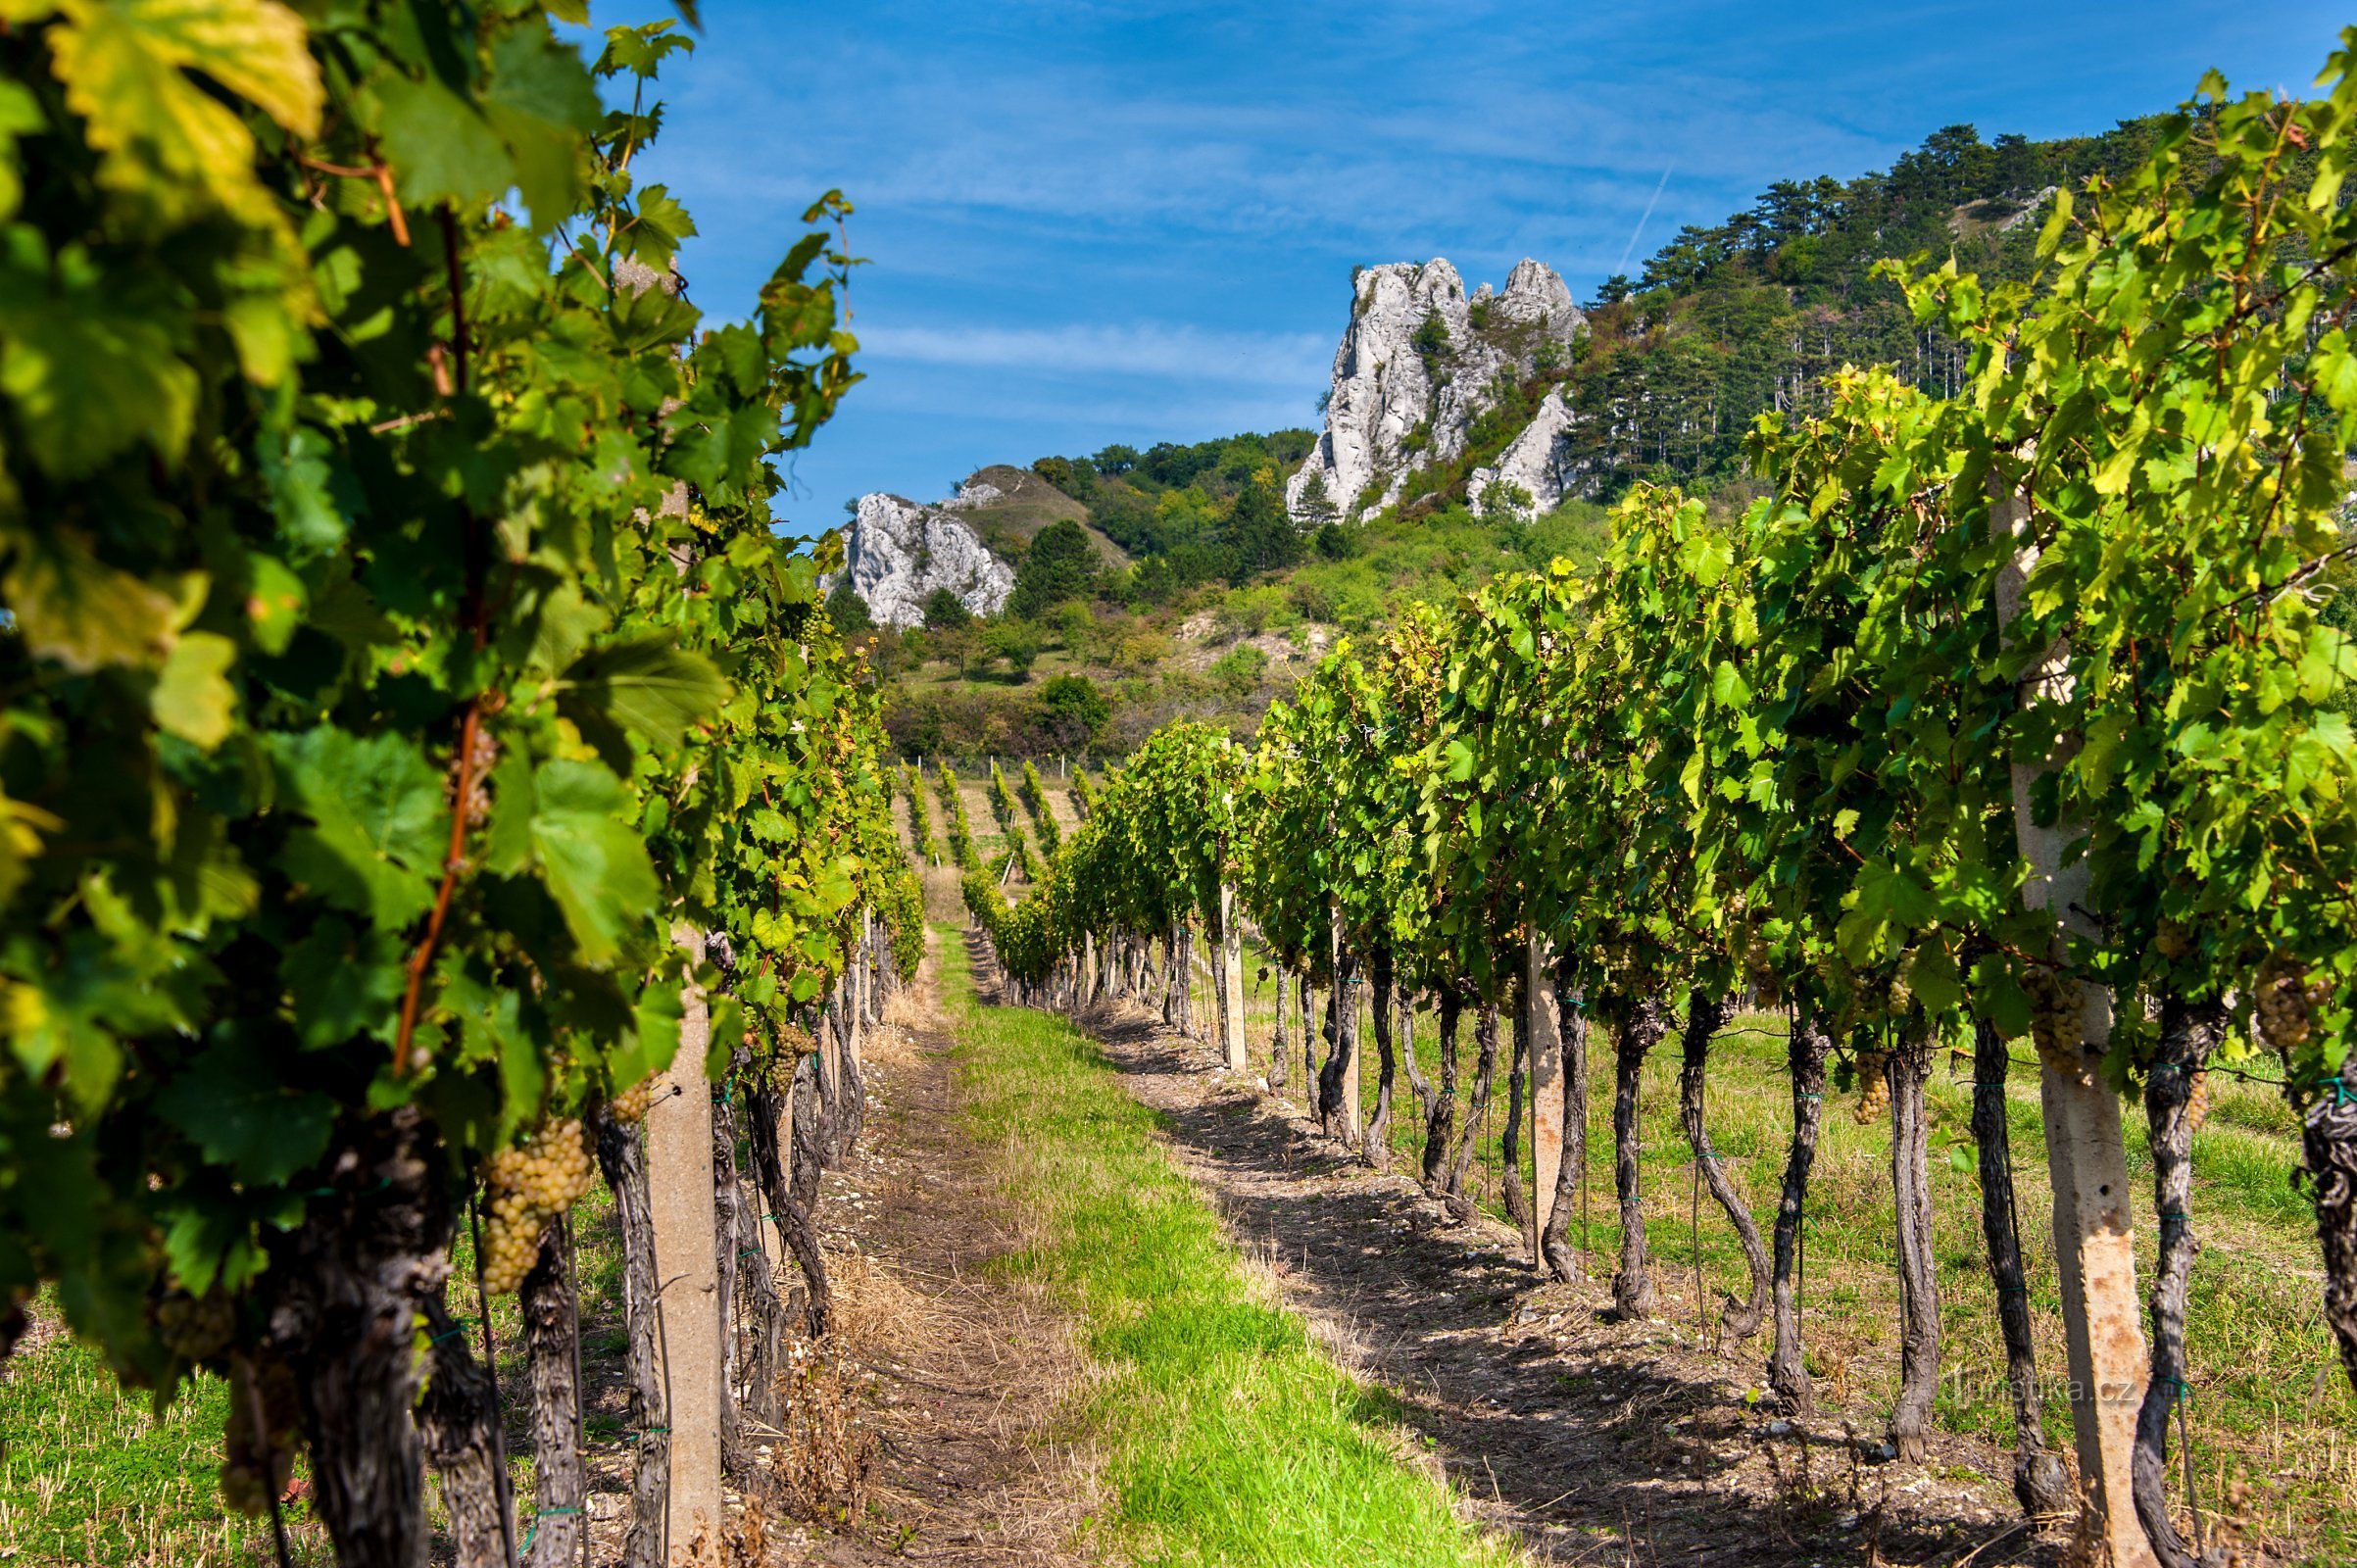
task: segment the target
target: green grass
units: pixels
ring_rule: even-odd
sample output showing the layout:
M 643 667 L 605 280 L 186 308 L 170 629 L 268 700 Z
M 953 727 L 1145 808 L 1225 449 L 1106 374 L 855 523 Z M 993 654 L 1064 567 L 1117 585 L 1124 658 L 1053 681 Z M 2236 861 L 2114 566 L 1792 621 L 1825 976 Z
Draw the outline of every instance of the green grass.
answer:
M 227 1384 L 207 1375 L 196 1378 L 159 1418 L 143 1396 L 123 1393 L 96 1350 L 63 1335 L 19 1352 L 0 1368 L 0 1560 L 13 1565 L 274 1564 L 269 1522 L 230 1513 L 222 1506 L 217 1483 L 227 1399 Z M 288 1518 L 295 1561 L 309 1568 L 333 1561 L 322 1530 L 297 1507 Z M 33 1303 L 36 1316 L 55 1322 L 55 1304 L 45 1298 Z
M 1080 1314 L 1085 1346 L 1105 1374 L 1091 1384 L 1079 1416 L 1104 1456 L 1121 1549 L 1142 1563 L 1427 1565 L 1516 1562 L 1513 1549 L 1458 1518 L 1447 1486 L 1406 1459 L 1395 1403 L 1335 1367 L 1314 1346 L 1301 1319 L 1255 1292 L 1212 1213 L 1155 1143 L 1156 1116 L 1130 1099 L 1091 1040 L 1053 1013 L 979 1006 L 958 934 L 944 931 L 944 980 L 956 1016 L 970 1126 L 1003 1151 L 1012 1199 L 1037 1221 L 1037 1242 L 1006 1264 L 1058 1289 Z
M 45 1294 L 31 1307 L 44 1332 L 0 1366 L 0 1564 L 94 1568 L 237 1568 L 276 1564 L 270 1523 L 226 1511 L 218 1489 L 228 1386 L 211 1374 L 196 1374 L 160 1416 L 142 1392 L 123 1390 L 96 1350 L 64 1333 L 49 1334 L 60 1314 Z M 620 1356 L 619 1346 L 608 1346 L 608 1327 L 618 1321 L 620 1256 L 611 1196 L 600 1182 L 574 1212 L 585 1354 Z M 528 1451 L 529 1385 L 516 1298 L 494 1298 L 491 1310 L 519 1519 L 528 1530 L 533 1503 L 533 1473 Z M 323 1527 L 300 1499 L 285 1508 L 293 1559 L 302 1568 L 325 1568 L 334 1558 Z M 473 1294 L 472 1250 L 462 1220 L 452 1262 L 451 1310 L 467 1315 L 479 1354 L 479 1305 Z M 629 1433 L 605 1429 L 592 1417 L 591 1443 L 628 1445 Z M 428 1471 L 428 1525 L 443 1524 L 438 1486 Z

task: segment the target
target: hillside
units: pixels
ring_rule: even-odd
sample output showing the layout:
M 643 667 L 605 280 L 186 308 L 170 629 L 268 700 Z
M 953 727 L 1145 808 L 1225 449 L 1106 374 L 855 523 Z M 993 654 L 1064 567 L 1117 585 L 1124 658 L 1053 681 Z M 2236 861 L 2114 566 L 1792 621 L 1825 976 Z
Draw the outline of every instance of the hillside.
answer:
M 1759 415 L 1812 407 L 1830 373 L 1848 364 L 1887 364 L 1932 392 L 1952 392 L 1962 368 L 1955 345 L 1910 321 L 1878 266 L 1886 259 L 1933 253 L 1991 278 L 2029 275 L 2039 220 L 2055 188 L 2131 166 L 2148 149 L 2161 122 L 2147 118 L 2094 135 L 2039 141 L 1947 126 L 1882 172 L 1779 182 L 1716 225 L 1684 227 L 1631 277 L 1614 276 L 1577 307 L 1545 266 L 1525 261 L 1500 292 L 1466 288 L 1445 260 L 1358 270 L 1321 428 L 1051 457 L 975 475 L 1007 495 L 959 514 L 1022 577 L 1036 539 L 1056 522 L 1072 523 L 1096 544 L 1096 564 L 990 615 L 881 634 L 873 657 L 892 689 L 888 724 L 905 751 L 958 755 L 1093 750 L 1117 755 L 1171 716 L 1222 718 L 1244 731 L 1336 637 L 1382 624 L 1402 601 L 1449 599 L 1499 571 L 1594 552 L 1607 505 L 1641 479 L 1678 483 L 1733 507 L 1746 497 L 1742 442 Z

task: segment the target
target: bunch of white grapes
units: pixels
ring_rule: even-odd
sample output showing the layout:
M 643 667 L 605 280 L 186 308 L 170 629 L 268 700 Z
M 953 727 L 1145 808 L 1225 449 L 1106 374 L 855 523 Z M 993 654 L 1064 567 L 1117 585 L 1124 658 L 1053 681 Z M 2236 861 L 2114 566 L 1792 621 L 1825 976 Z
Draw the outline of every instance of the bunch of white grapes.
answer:
M 301 1406 L 293 1373 L 280 1361 L 250 1362 L 241 1356 L 233 1361 L 220 1483 L 224 1503 L 235 1512 L 257 1517 L 268 1512 L 272 1498 L 286 1496 L 294 1462 L 294 1436 Z
M 227 1296 L 216 1293 L 197 1298 L 176 1290 L 157 1302 L 153 1310 L 160 1337 L 170 1351 L 190 1361 L 204 1361 L 226 1348 L 234 1336 L 236 1315 Z
M 626 1124 L 634 1124 L 644 1120 L 651 1103 L 654 1079 L 652 1074 L 633 1088 L 614 1098 L 609 1104 L 609 1111 L 614 1120 Z
M 2083 1077 L 2087 1071 L 2083 1057 L 2086 1025 L 2085 1001 L 2077 982 L 2054 969 L 2041 966 L 2032 968 L 2023 979 L 2031 1004 L 2031 1031 L 2033 1043 L 2042 1060 L 2060 1074 Z
M 589 1188 L 594 1170 L 580 1120 L 568 1119 L 545 1124 L 526 1147 L 502 1149 L 488 1163 L 489 1217 L 483 1241 L 483 1288 L 488 1294 L 505 1295 L 518 1288 L 537 1258 L 540 1236 L 550 1218 L 568 1209 Z
M 1859 1100 L 1852 1112 L 1854 1121 L 1861 1126 L 1871 1124 L 1881 1118 L 1890 1105 L 1891 1094 L 1886 1068 L 1889 1053 L 1862 1049 L 1857 1054 L 1854 1071 Z
M 2254 1003 L 2260 1034 L 2281 1054 L 2286 1056 L 2308 1043 L 2313 1031 L 2313 1010 L 2324 1004 L 2331 994 L 2324 984 L 2308 980 L 2304 967 L 2279 954 L 2262 967 L 2254 988 Z

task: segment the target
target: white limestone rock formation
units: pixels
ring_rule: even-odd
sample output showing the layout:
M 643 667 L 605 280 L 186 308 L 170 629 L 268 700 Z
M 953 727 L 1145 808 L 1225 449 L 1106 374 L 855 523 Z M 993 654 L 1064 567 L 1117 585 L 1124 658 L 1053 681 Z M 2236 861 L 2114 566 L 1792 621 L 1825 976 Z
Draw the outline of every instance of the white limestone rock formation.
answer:
M 1314 476 L 1337 513 L 1346 519 L 1391 504 L 1416 468 L 1460 457 L 1473 421 L 1496 401 L 1494 387 L 1501 375 L 1518 379 L 1566 355 L 1586 322 L 1562 278 L 1544 264 L 1526 258 L 1513 269 L 1502 292 L 1484 284 L 1469 300 L 1458 271 L 1444 259 L 1424 264 L 1388 264 L 1362 270 L 1355 278 L 1352 318 L 1336 355 L 1324 432 L 1304 465 L 1288 483 L 1288 502 L 1297 517 L 1310 520 L 1305 499 Z
M 968 611 L 980 616 L 998 612 L 1011 593 L 1015 579 L 1014 569 L 991 551 L 968 524 L 945 509 L 914 503 L 893 494 L 871 493 L 859 499 L 855 517 L 845 532 L 846 566 L 822 582 L 826 590 L 847 578 L 878 623 L 902 628 L 922 623 L 925 602 L 940 589 L 949 588 Z
M 1467 502 L 1478 511 L 1483 507 L 1485 494 L 1496 484 L 1517 489 L 1529 500 L 1512 504 L 1527 516 L 1545 514 L 1559 506 L 1573 487 L 1575 466 L 1569 436 L 1574 416 L 1557 390 L 1549 390 L 1531 422 L 1499 456 L 1495 466 L 1475 469 L 1468 481 Z

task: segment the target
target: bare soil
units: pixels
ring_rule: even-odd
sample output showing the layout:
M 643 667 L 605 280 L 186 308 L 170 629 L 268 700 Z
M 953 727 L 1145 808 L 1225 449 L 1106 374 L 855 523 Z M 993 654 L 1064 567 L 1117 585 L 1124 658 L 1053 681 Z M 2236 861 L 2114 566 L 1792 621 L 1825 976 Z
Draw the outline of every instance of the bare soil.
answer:
M 1069 1320 L 1040 1291 L 992 1264 L 1024 1244 L 1019 1221 L 995 1189 L 987 1157 L 960 1127 L 948 1033 L 929 961 L 916 987 L 893 1004 L 890 1023 L 871 1033 L 863 1060 L 868 1092 L 865 1127 L 856 1154 L 826 1176 L 819 1217 L 840 1323 L 827 1353 L 845 1369 L 846 1427 L 869 1456 L 868 1486 L 855 1507 L 769 1531 L 774 1561 L 859 1564 L 906 1561 L 1060 1566 L 1090 1560 L 1084 1527 L 1094 1497 L 1092 1474 L 1056 1424 L 1073 1387 L 1088 1371 Z
M 1483 1521 L 1520 1537 L 1538 1560 L 1643 1568 L 1652 1564 L 2053 1564 L 2064 1549 L 2060 1536 L 2029 1531 L 2009 1492 L 2010 1455 L 1984 1442 L 1936 1435 L 1924 1465 L 1885 1462 L 1881 1432 L 1785 1419 L 1746 1395 L 1764 1384 L 1765 1339 L 1717 1350 L 1701 1343 L 1691 1300 L 1668 1270 L 1657 1276 L 1665 1316 L 1649 1322 L 1611 1322 L 1606 1283 L 1542 1284 L 1520 1234 L 1484 1216 L 1459 1223 L 1406 1173 L 1377 1173 L 1318 1132 L 1311 1118 L 1126 1002 L 1088 1020 L 1134 1095 L 1163 1115 L 1170 1153 L 1216 1205 L 1239 1249 L 1261 1265 L 1339 1359 L 1397 1396 L 1400 1415 Z

